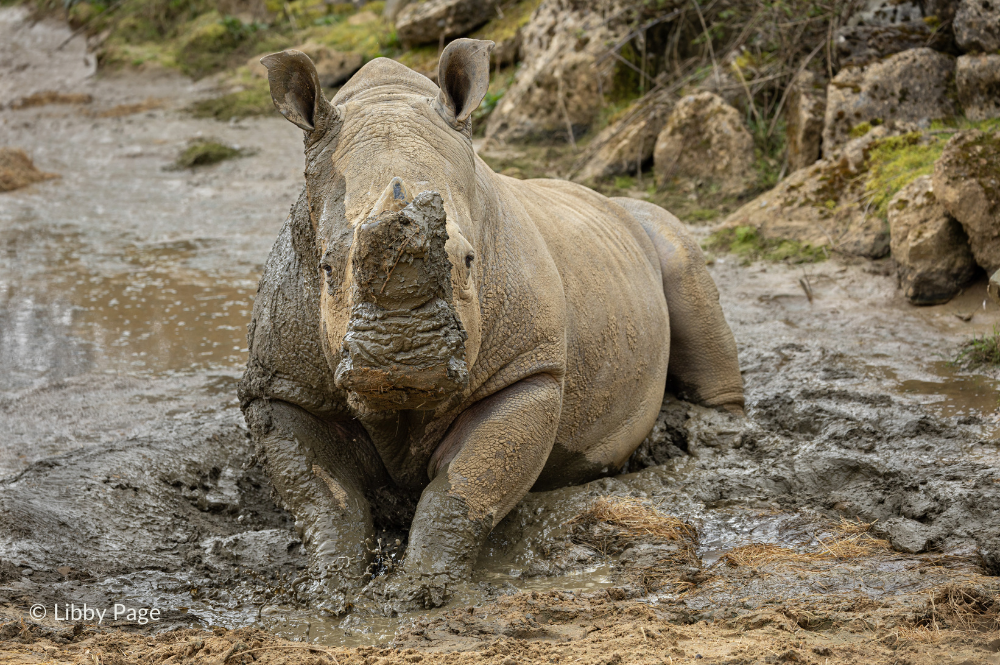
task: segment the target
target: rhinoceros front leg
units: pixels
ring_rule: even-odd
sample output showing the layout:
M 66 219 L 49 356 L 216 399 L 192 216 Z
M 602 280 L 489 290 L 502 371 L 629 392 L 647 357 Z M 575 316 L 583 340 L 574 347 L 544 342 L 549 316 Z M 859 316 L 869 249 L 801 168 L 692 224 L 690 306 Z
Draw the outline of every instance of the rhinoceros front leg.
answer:
M 256 400 L 245 409 L 246 418 L 269 477 L 280 501 L 293 516 L 310 558 L 307 589 L 322 599 L 320 608 L 336 614 L 344 611 L 349 591 L 358 586 L 370 559 L 364 542 L 373 535 L 372 512 L 363 491 L 373 479 L 373 460 L 365 458 L 369 444 L 363 430 L 348 423 L 329 423 L 288 402 Z
M 423 492 L 417 507 L 401 572 L 386 585 L 385 593 L 390 609 L 398 611 L 443 605 L 447 600 L 450 587 L 469 578 L 483 542 L 493 528 L 531 488 L 543 468 L 554 443 L 561 411 L 561 386 L 551 375 L 538 375 L 521 381 L 473 405 L 456 420 L 430 462 L 435 476 Z

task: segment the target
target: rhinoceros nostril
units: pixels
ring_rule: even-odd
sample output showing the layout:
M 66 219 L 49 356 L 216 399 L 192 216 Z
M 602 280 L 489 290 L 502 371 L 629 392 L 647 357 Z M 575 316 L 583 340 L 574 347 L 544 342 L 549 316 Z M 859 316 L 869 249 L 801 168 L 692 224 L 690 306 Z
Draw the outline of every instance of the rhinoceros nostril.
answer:
M 471 268 L 471 266 L 474 260 L 474 255 L 470 253 L 466 255 L 465 260 L 465 264 L 467 268 Z

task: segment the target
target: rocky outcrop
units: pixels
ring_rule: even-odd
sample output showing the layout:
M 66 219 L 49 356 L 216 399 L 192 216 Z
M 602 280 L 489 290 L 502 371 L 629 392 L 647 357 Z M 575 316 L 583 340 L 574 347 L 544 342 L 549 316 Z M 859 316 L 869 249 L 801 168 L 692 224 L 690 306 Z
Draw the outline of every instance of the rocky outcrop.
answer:
M 788 168 L 791 172 L 814 164 L 821 157 L 821 144 L 826 103 L 826 82 L 814 73 L 807 70 L 798 74 L 790 84 L 785 108 Z
M 589 145 L 579 160 L 574 179 L 583 183 L 614 175 L 635 172 L 652 160 L 657 138 L 666 123 L 674 104 L 674 96 L 665 93 L 651 95 L 639 103 L 619 119 L 600 132 Z
M 575 0 L 545 0 L 522 29 L 521 66 L 514 83 L 490 116 L 486 129 L 487 140 L 516 141 L 535 139 L 568 139 L 570 132 L 575 136 L 583 134 L 595 120 L 603 104 L 602 93 L 610 89 L 614 60 L 608 56 L 598 64 L 598 59 L 606 54 L 609 46 L 628 33 L 629 26 L 622 18 L 616 18 L 612 0 L 602 0 L 586 3 Z
M 740 195 L 755 185 L 753 138 L 745 128 L 740 113 L 718 96 L 709 91 L 687 96 L 678 101 L 657 138 L 653 155 L 656 178 L 661 186 L 678 177 L 716 184 L 723 195 Z
M 329 88 L 343 84 L 360 69 L 363 64 L 363 55 L 356 53 L 346 53 L 337 51 L 323 45 L 310 42 L 292 48 L 304 53 L 314 62 L 321 86 Z M 253 76 L 267 79 L 267 69 L 260 62 L 261 55 L 250 58 L 247 62 L 247 66 Z
M 977 263 L 991 274 L 1000 269 L 1000 134 L 987 134 L 977 130 L 958 132 L 948 143 L 934 168 L 933 185 L 935 195 L 945 208 L 962 226 L 968 236 L 972 253 Z
M 1000 55 L 967 55 L 958 57 L 956 71 L 956 82 L 959 102 L 967 119 L 976 121 L 1000 117 Z
M 409 4 L 409 0 L 386 0 L 383 10 L 383 16 L 387 21 L 394 22 L 399 13 Z
M 934 195 L 931 176 L 921 176 L 899 191 L 890 202 L 888 212 L 891 241 L 891 254 L 897 265 L 897 275 L 905 296 L 912 304 L 929 305 L 944 303 L 954 297 L 975 274 L 977 266 L 969 247 L 968 237 L 962 227 L 946 210 Z
M 60 177 L 56 174 L 43 172 L 37 169 L 32 161 L 24 151 L 16 148 L 0 148 L 0 192 L 11 191 L 37 182 Z
M 865 160 L 872 144 L 887 134 L 885 127 L 877 127 L 863 137 L 851 141 L 835 157 L 822 160 L 811 166 L 794 172 L 774 188 L 742 206 L 725 220 L 723 227 L 748 226 L 754 228 L 763 240 L 790 240 L 816 248 L 821 247 L 851 255 L 880 258 L 889 252 L 889 236 L 886 223 L 863 206 Z
M 829 84 L 823 135 L 823 151 L 825 158 L 834 154 L 848 141 L 852 128 L 864 122 L 917 127 L 936 119 L 954 116 L 957 110 L 950 91 L 954 79 L 955 58 L 925 47 L 900 53 L 862 69 L 854 67 L 842 69 Z
M 957 9 L 954 21 L 954 29 L 956 41 L 963 52 L 977 52 L 994 53 L 1000 50 L 1000 3 L 993 0 L 961 0 Z
M 397 36 L 401 43 L 408 46 L 439 42 L 442 38 L 446 39 L 461 36 L 482 25 L 496 14 L 496 0 L 423 0 L 416 2 L 409 2 L 397 12 L 395 23 Z
M 869 0 L 861 10 L 854 13 L 836 33 L 835 42 L 841 66 L 853 66 L 864 65 L 893 54 L 921 47 L 930 47 L 936 50 L 949 50 L 953 43 L 951 20 L 954 11 L 949 2 L 920 2 L 885 0 Z

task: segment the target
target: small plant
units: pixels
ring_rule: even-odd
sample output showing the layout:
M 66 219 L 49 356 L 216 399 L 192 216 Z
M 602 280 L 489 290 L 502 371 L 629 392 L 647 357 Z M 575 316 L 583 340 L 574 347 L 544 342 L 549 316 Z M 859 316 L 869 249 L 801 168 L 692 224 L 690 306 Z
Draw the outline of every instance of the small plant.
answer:
M 943 151 L 946 140 L 936 136 L 924 137 L 918 132 L 912 132 L 904 135 L 888 137 L 875 142 L 868 156 L 867 162 L 869 174 L 865 187 L 869 195 L 873 210 L 884 220 L 887 216 L 889 203 L 895 194 L 919 176 L 933 173 L 934 164 Z
M 193 142 L 180 154 L 171 167 L 177 170 L 209 165 L 250 154 L 247 150 L 206 139 L 201 139 Z
M 257 81 L 242 90 L 217 97 L 193 103 L 188 109 L 195 117 L 211 117 L 221 121 L 276 113 L 266 81 Z
M 974 369 L 1000 366 L 1000 329 L 994 324 L 992 333 L 988 335 L 984 333 L 981 337 L 976 337 L 962 345 L 952 364 L 967 369 Z
M 784 262 L 793 264 L 812 263 L 825 260 L 829 256 L 824 248 L 799 243 L 791 240 L 771 239 L 763 239 L 753 226 L 738 226 L 719 230 L 708 236 L 702 246 L 707 250 L 727 252 L 742 257 L 746 263 L 762 259 L 774 262 Z

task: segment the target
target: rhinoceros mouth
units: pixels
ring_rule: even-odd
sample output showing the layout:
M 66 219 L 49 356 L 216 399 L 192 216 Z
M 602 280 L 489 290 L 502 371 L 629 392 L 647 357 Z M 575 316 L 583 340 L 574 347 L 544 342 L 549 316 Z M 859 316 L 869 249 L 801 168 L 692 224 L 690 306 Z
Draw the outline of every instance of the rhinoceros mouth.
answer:
M 468 383 L 468 372 L 464 356 L 465 333 L 451 304 L 439 299 L 434 299 L 417 309 L 390 311 L 371 303 L 358 304 L 353 308 L 343 344 L 342 357 L 335 376 L 337 385 L 348 392 L 352 402 L 368 411 L 396 409 L 429 409 L 434 408 Z
M 352 405 L 365 410 L 432 409 L 469 383 L 464 344 L 467 337 L 453 303 L 450 262 L 445 249 L 447 238 L 445 211 L 440 196 L 434 192 L 423 192 L 401 210 L 383 212 L 356 228 L 351 257 L 351 301 L 347 329 L 341 345 L 341 358 L 335 376 L 336 385 L 347 391 Z

